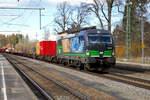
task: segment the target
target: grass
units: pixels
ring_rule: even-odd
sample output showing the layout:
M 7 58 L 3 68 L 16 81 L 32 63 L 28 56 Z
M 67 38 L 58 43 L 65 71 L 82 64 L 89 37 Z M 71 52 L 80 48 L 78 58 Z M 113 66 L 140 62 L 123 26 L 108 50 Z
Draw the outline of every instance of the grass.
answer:
M 117 58 L 117 61 L 124 62 L 129 62 L 138 63 L 142 63 L 142 57 L 137 57 L 139 58 L 133 58 L 129 59 L 123 58 Z M 145 59 L 144 62 L 146 64 L 150 64 L 150 59 L 148 60 L 149 59 Z M 150 57 L 149 56 L 149 58 L 150 58 Z

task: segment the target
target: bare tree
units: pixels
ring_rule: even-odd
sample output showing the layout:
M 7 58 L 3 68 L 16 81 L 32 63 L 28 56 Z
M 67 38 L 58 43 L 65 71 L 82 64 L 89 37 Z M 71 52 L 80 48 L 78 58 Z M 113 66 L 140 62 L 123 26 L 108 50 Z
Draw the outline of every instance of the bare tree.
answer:
M 88 9 L 94 13 L 98 19 L 101 25 L 102 29 L 104 29 L 104 24 L 102 20 L 102 17 L 104 17 L 107 22 L 108 26 L 108 30 L 111 31 L 111 16 L 112 12 L 113 4 L 115 0 L 106 0 L 106 3 L 104 0 L 103 2 L 99 0 L 93 0 L 94 2 L 94 4 L 91 4 L 89 8 Z M 106 12 L 105 6 L 105 2 L 106 4 L 107 11 Z
M 108 30 L 111 31 L 111 19 L 112 9 L 114 1 L 115 0 L 106 0 L 108 9 L 108 17 L 105 16 L 106 21 L 107 19 L 108 25 Z M 102 14 L 105 15 L 105 13 Z M 103 10 L 102 9 L 102 11 L 103 11 Z
M 122 0 L 115 0 L 115 5 L 117 6 L 118 10 L 118 12 L 122 13 L 123 15 L 124 13 L 125 12 L 121 10 L 121 8 L 125 8 L 125 5 L 124 5 Z
M 98 0 L 93 0 L 94 2 L 94 4 L 90 4 L 88 8 L 88 10 L 94 13 L 98 19 L 100 23 L 102 29 L 104 29 L 104 25 L 101 18 L 100 8 L 101 2 Z
M 72 29 L 77 28 L 75 29 L 80 29 L 83 25 L 88 23 L 87 20 L 89 14 L 89 10 L 87 10 L 87 5 L 82 3 L 79 7 L 76 7 L 76 8 L 72 10 L 71 15 L 71 27 Z
M 57 28 L 55 28 L 56 33 L 57 32 L 64 31 L 68 28 L 69 25 L 70 15 L 71 14 L 70 7 L 67 3 L 68 2 L 63 2 L 63 3 L 57 6 L 57 14 L 54 20 L 55 25 L 56 23 Z

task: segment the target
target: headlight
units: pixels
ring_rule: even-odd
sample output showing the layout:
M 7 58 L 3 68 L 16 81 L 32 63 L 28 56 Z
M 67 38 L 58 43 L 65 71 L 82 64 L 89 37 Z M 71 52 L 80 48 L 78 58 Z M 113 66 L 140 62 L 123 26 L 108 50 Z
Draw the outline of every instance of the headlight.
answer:
M 90 54 L 90 53 L 87 49 L 86 54 L 88 57 Z
M 112 56 L 115 56 L 115 51 L 113 49 Z

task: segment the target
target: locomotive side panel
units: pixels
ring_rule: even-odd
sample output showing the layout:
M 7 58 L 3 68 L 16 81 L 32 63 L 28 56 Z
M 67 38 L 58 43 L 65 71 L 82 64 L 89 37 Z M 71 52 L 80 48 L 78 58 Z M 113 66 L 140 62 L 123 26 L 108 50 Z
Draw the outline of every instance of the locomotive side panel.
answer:
M 69 39 L 66 39 L 62 40 L 62 42 L 63 52 L 68 53 L 70 53 L 70 40 Z
M 85 43 L 83 38 L 79 37 L 74 37 L 70 39 L 71 43 L 70 42 L 71 53 L 84 53 L 84 49 Z
M 81 68 L 101 70 L 102 71 L 106 70 L 115 65 L 116 61 L 114 53 L 114 46 L 113 37 L 108 31 L 96 29 L 94 29 L 90 30 L 82 31 L 78 33 L 71 34 L 67 36 L 62 37 L 58 42 L 58 51 L 57 49 L 58 54 L 57 57 L 58 63 L 73 65 L 78 66 Z M 69 48 L 70 52 L 63 52 L 67 49 L 66 48 Z M 69 43 L 70 43 L 70 49 L 69 47 L 68 44 Z M 70 42 L 66 42 L 65 42 L 66 40 Z M 61 41 L 62 43 L 59 42 Z

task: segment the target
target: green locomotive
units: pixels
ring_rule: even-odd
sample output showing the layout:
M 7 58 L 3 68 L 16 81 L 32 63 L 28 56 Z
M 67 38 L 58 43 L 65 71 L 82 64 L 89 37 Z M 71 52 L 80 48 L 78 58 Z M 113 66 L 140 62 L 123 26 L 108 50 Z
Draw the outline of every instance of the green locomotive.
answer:
M 95 70 L 104 71 L 115 65 L 116 61 L 114 50 L 114 42 L 113 37 L 109 31 L 97 29 L 86 29 L 84 30 L 77 31 L 75 32 L 71 32 L 67 35 L 62 37 L 57 42 L 57 62 L 66 65 L 73 65 L 80 68 L 81 69 Z

